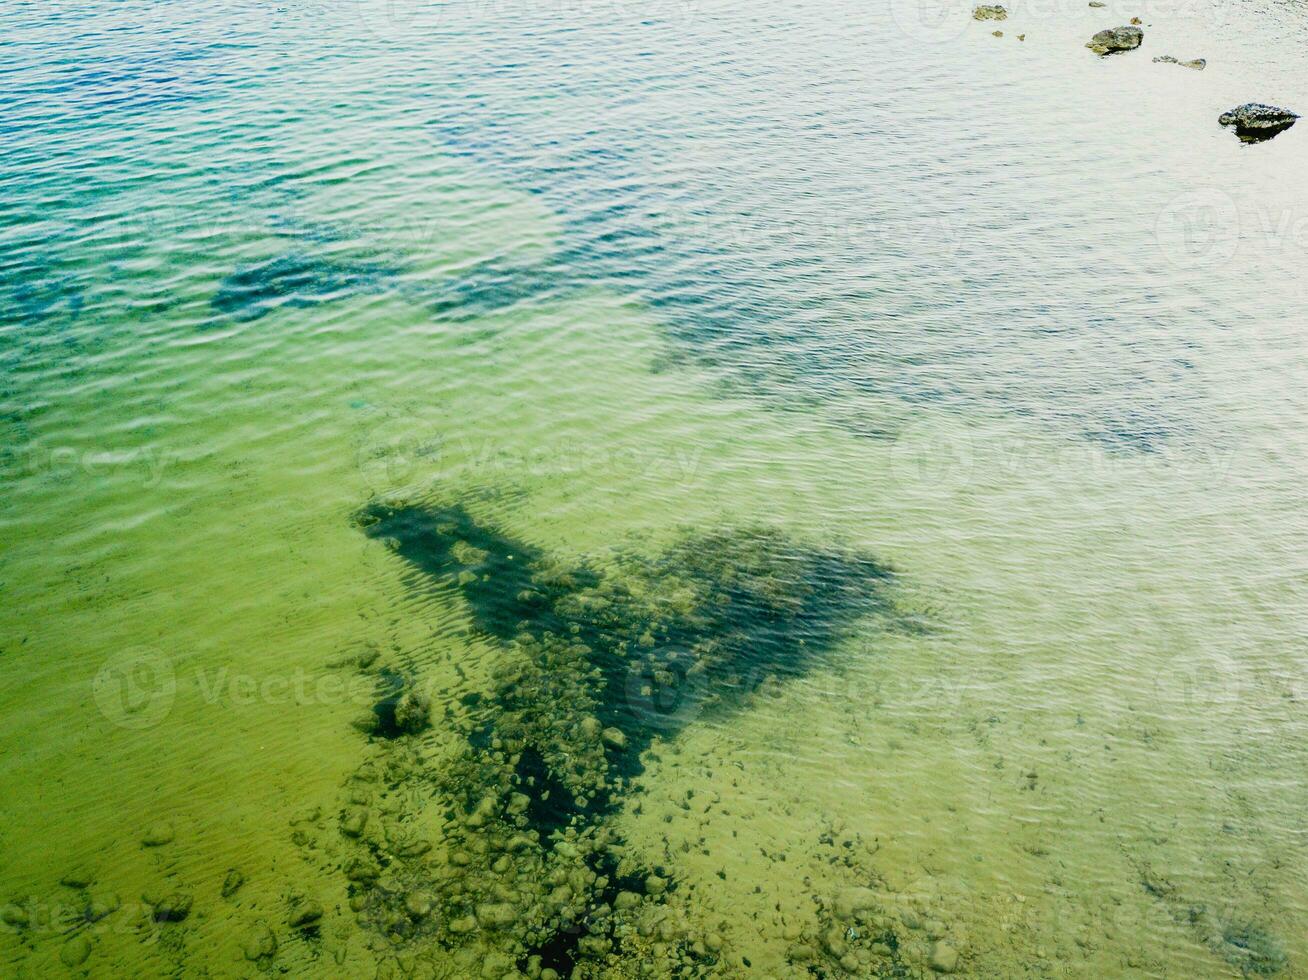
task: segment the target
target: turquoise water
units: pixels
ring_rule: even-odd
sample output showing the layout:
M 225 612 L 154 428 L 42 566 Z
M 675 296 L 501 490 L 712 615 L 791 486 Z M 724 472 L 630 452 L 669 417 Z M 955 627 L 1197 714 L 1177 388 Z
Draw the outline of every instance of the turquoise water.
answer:
M 0 971 L 6 975 L 643 976 L 1308 976 L 1304 677 L 1308 628 L 1302 318 L 1308 219 L 1301 130 L 1243 146 L 1215 117 L 1241 101 L 1307 106 L 1303 11 L 1276 4 L 1014 5 L 1000 37 L 950 4 L 360 2 L 8 4 L 0 14 L 5 152 L 0 164 L 0 800 Z M 1147 33 L 1142 51 L 1100 60 L 1081 47 L 1092 32 L 1139 15 Z M 1203 73 L 1151 61 L 1161 53 L 1209 59 Z

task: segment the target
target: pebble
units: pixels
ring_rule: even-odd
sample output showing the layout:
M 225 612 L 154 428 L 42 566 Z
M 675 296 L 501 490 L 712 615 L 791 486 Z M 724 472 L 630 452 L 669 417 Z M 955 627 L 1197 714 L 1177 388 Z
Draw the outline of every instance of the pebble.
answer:
M 844 890 L 836 895 L 834 906 L 837 916 L 842 919 L 851 919 L 859 912 L 874 908 L 877 904 L 877 896 L 873 890 L 863 887 L 852 887 Z
M 66 887 L 76 889 L 84 889 L 94 882 L 94 875 L 85 868 L 76 868 L 64 873 L 59 880 L 60 884 Z
M 803 944 L 797 944 L 790 948 L 787 955 L 792 962 L 801 963 L 809 962 L 814 959 L 815 955 L 812 948 Z
M 311 899 L 301 898 L 294 901 L 287 921 L 291 927 L 301 929 L 311 927 L 320 921 L 325 911 L 320 903 Z
M 154 903 L 154 918 L 156 922 L 180 922 L 188 917 L 192 908 L 193 900 L 189 894 L 177 892 L 169 895 Z
M 341 819 L 341 832 L 346 836 L 354 838 L 361 836 L 367 824 L 369 817 L 369 810 L 362 808 L 353 808 L 345 812 Z
M 221 896 L 224 898 L 230 898 L 245 884 L 245 876 L 238 870 L 232 869 L 227 872 L 221 888 Z
M 429 893 L 422 891 L 413 891 L 405 895 L 405 907 L 410 916 L 416 919 L 425 918 L 430 914 L 434 906 L 433 898 Z
M 375 862 L 369 857 L 355 857 L 346 864 L 344 871 L 347 879 L 357 882 L 373 881 L 380 876 L 380 870 Z
M 656 896 L 661 894 L 667 889 L 667 881 L 657 875 L 651 874 L 645 880 L 645 885 L 646 893 L 652 896 Z
M 90 940 L 85 936 L 75 936 L 67 941 L 63 946 L 59 954 L 61 962 L 68 967 L 76 967 L 81 965 L 89 958 L 92 948 Z
M 112 892 L 108 892 L 101 895 L 92 896 L 88 902 L 85 912 L 86 918 L 91 922 L 98 922 L 119 909 L 121 905 L 121 901 L 118 895 Z
M 7 905 L 0 909 L 0 921 L 6 925 L 15 928 L 24 928 L 28 926 L 30 921 L 27 910 L 17 905 Z
M 604 729 L 601 736 L 605 743 L 617 749 L 622 750 L 626 748 L 627 743 L 627 739 L 624 733 L 620 730 L 614 727 Z
M 614 899 L 613 904 L 614 908 L 619 911 L 634 908 L 639 905 L 641 900 L 639 894 L 629 891 L 620 891 Z
M 502 928 L 511 925 L 516 919 L 516 911 L 510 903 L 485 903 L 477 906 L 476 911 L 476 921 L 487 928 Z
M 374 734 L 379 728 L 380 720 L 376 712 L 371 710 L 357 714 L 351 723 L 355 729 L 364 734 Z
M 243 952 L 246 959 L 252 962 L 274 956 L 278 947 L 276 938 L 269 927 L 263 923 L 258 923 L 250 933 L 243 944 Z

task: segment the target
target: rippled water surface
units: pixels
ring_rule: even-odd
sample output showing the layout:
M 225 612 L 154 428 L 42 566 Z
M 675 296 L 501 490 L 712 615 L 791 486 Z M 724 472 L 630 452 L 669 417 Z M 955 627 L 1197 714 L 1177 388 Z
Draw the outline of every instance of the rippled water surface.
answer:
M 0 868 L 0 974 L 7 976 L 892 977 L 1308 977 L 1308 542 L 1304 331 L 1308 128 L 1244 146 L 1215 119 L 1248 100 L 1308 108 L 1308 14 L 1300 3 L 1017 3 L 999 24 L 947 2 L 562 2 L 9 0 L 0 11 Z M 1100 60 L 1083 41 L 1138 15 L 1145 47 Z M 1151 59 L 1207 57 L 1202 73 Z

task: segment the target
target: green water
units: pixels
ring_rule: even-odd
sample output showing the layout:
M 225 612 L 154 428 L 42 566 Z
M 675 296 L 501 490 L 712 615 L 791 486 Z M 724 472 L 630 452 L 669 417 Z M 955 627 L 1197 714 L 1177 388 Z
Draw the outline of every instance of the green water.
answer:
M 1295 15 L 1254 9 L 1231 57 L 1191 84 L 1127 63 L 1128 83 L 1075 61 L 1062 70 L 1064 140 L 1048 168 L 1029 159 L 1051 120 L 1016 120 L 1087 15 L 1030 12 L 1034 66 L 999 61 L 987 30 L 925 44 L 899 30 L 879 68 L 867 65 L 886 15 L 799 7 L 746 35 L 746 15 L 714 6 L 640 13 L 531 7 L 390 20 L 368 7 L 289 8 L 242 21 L 180 3 L 158 17 L 90 4 L 47 15 L 16 9 L 15 76 L 40 97 L 9 119 L 15 152 L 4 166 L 0 704 L 0 973 L 18 976 L 538 976 L 554 957 L 581 976 L 1303 976 L 1308 955 L 1305 666 L 1304 360 L 1296 339 L 1300 132 L 1251 149 L 1184 121 L 1181 136 L 1111 140 L 1076 115 L 1092 100 L 1140 99 L 1160 117 L 1252 85 L 1259 50 L 1304 32 Z M 1158 229 L 1177 197 L 1222 189 L 1242 220 L 1217 229 L 1217 253 L 1181 250 Z M 974 127 L 950 134 L 898 117 L 882 83 L 959 121 L 954 66 L 979 72 Z M 375 705 L 399 684 L 430 702 L 410 731 L 378 731 Z M 410 540 L 365 518 L 391 506 L 458 526 Z M 544 752 L 548 773 L 530 785 L 510 760 L 515 739 Z M 610 690 L 591 668 L 644 657 L 655 666 Z M 1128 201 L 1114 225 L 1092 220 L 1105 185 Z M 589 653 L 550 660 L 547 633 L 587 640 Z M 710 666 L 658 692 L 664 659 Z M 1184 22 L 1176 38 L 1215 47 L 1216 28 Z M 72 37 L 55 69 L 34 54 L 56 35 Z M 1020 235 L 994 214 L 1033 205 Z M 1280 84 L 1299 92 L 1285 47 Z

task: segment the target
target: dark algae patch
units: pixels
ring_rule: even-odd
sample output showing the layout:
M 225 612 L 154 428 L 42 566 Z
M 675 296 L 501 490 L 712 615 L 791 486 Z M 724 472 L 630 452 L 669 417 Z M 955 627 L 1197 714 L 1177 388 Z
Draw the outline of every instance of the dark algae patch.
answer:
M 214 313 L 242 322 L 255 321 L 281 307 L 312 307 L 350 293 L 361 291 L 379 291 L 393 274 L 393 270 L 377 265 L 365 263 L 347 264 L 334 262 L 303 252 L 290 252 L 269 259 L 240 265 L 222 280 L 211 302 Z
M 405 561 L 413 589 L 453 589 L 464 600 L 475 631 L 500 643 L 502 664 L 486 696 L 459 699 L 466 712 L 451 720 L 456 735 L 442 760 L 432 761 L 433 734 L 388 723 L 371 733 L 377 752 L 349 783 L 338 827 L 352 907 L 360 924 L 378 940 L 403 948 L 429 946 L 455 968 L 464 961 L 480 975 L 541 977 L 706 976 L 722 974 L 729 964 L 719 936 L 700 935 L 683 910 L 684 888 L 674 867 L 642 864 L 613 829 L 611 817 L 635 788 L 645 750 L 705 714 L 742 707 L 761 685 L 810 671 L 859 618 L 885 607 L 891 573 L 867 554 L 812 546 L 765 526 L 684 534 L 658 557 L 623 554 L 602 566 L 560 561 L 472 516 L 463 506 L 408 501 L 368 503 L 354 518 L 360 529 Z M 382 668 L 376 716 L 387 722 L 413 683 Z

